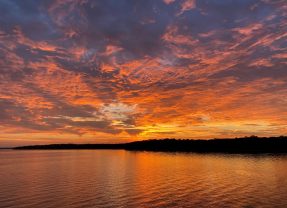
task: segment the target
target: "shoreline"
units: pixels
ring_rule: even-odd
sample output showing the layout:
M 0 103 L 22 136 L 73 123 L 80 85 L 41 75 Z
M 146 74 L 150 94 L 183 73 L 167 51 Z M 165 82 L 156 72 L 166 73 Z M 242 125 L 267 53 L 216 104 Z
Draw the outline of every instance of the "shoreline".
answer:
M 267 153 L 274 154 L 278 154 L 287 153 L 287 136 L 273 137 L 257 137 L 254 136 L 250 137 L 239 138 L 229 139 L 215 139 L 205 140 L 171 139 L 149 140 L 137 141 L 128 143 L 112 144 L 54 144 L 44 145 L 22 146 L 9 149 L 18 150 L 88 150 L 103 149 L 118 150 L 141 151 L 166 152 L 183 152 L 206 153 L 215 153 L 238 154 L 263 154 Z

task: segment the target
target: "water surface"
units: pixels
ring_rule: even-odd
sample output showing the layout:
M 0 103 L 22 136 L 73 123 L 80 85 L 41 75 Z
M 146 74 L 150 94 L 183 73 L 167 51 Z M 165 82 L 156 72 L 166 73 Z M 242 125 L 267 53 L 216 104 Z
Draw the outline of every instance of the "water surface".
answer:
M 10 150 L 0 150 L 0 208 L 41 208 L 56 207 L 67 208 L 112 207 L 287 207 L 287 156 L 279 156 L 265 155 L 257 156 L 213 154 L 173 153 L 147 152 L 133 152 L 121 150 L 34 150 L 30 151 Z

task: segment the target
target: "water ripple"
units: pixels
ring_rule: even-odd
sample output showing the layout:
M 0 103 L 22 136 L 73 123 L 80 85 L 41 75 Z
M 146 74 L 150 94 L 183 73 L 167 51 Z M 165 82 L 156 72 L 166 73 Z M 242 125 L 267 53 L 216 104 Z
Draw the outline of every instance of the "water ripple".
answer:
M 286 178 L 287 168 L 287 157 L 270 155 L 261 157 L 241 156 L 190 154 L 178 154 L 100 150 L 98 151 L 0 151 L 0 208 L 49 208 L 59 207 L 64 208 L 101 207 L 105 208 L 112 207 L 232 207 L 287 207 L 287 182 Z

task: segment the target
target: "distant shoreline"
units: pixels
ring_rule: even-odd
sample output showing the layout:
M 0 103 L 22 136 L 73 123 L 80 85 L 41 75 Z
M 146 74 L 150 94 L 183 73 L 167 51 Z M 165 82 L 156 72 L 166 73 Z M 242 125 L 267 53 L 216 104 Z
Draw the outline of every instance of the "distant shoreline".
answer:
M 61 150 L 100 149 L 122 150 L 137 151 L 153 151 L 176 152 L 185 152 L 208 153 L 226 153 L 233 154 L 231 153 L 246 154 L 279 153 L 287 153 L 287 136 L 273 137 L 260 137 L 253 136 L 249 137 L 228 139 L 195 140 L 170 139 L 150 140 L 146 140 L 127 143 L 115 144 L 55 144 L 45 145 L 23 146 L 10 149 L 19 150 Z

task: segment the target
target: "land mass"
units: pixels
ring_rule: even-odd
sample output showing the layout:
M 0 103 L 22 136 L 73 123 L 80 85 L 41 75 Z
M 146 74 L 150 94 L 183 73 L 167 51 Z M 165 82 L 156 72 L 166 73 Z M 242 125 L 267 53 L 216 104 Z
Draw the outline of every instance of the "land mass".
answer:
M 69 149 L 120 149 L 134 151 L 155 151 L 178 152 L 186 152 L 209 153 L 238 153 L 243 154 L 278 153 L 287 153 L 287 136 L 273 137 L 262 137 L 253 136 L 249 137 L 229 139 L 218 139 L 202 140 L 180 139 L 170 139 L 148 140 L 132 142 L 128 143 L 112 144 L 54 144 L 46 145 L 24 146 L 13 148 L 19 150 L 46 150 Z

